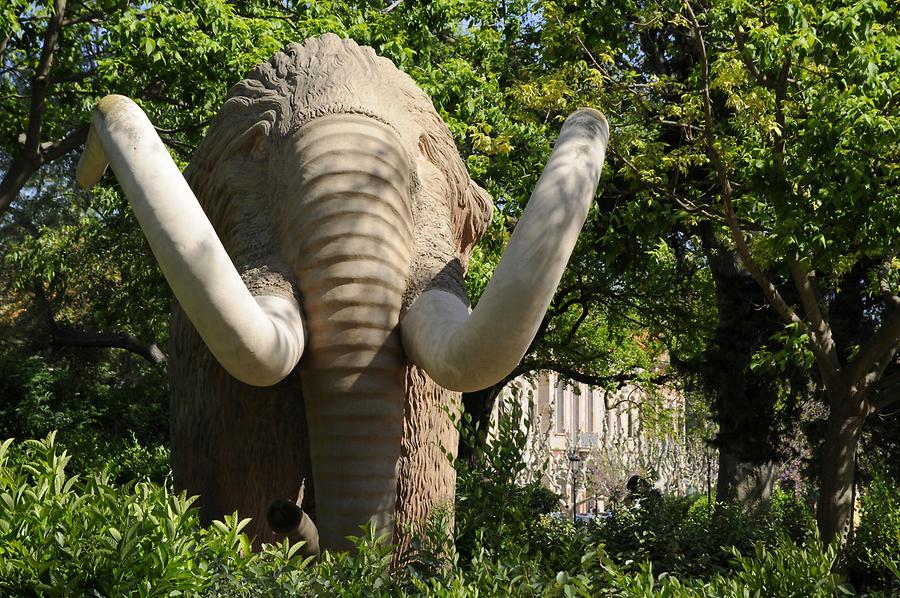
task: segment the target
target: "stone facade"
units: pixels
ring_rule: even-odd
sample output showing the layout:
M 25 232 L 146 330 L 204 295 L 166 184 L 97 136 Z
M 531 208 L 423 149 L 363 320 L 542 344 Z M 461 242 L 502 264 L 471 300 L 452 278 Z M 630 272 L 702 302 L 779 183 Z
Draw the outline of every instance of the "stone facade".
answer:
M 676 388 L 661 386 L 650 392 L 640 386 L 629 384 L 611 391 L 565 380 L 553 372 L 541 372 L 534 376 L 517 378 L 506 387 L 497 400 L 493 416 L 495 425 L 503 415 L 511 413 L 515 401 L 521 406 L 521 426 L 529 432 L 524 458 L 528 466 L 523 482 L 540 479 L 543 485 L 561 496 L 564 509 L 571 512 L 573 471 L 572 455 L 578 455 L 575 477 L 577 511 L 581 513 L 606 510 L 626 495 L 625 484 L 633 474 L 649 479 L 660 491 L 677 494 L 706 492 L 709 462 L 716 459 L 700 441 L 695 440 L 688 434 L 684 396 Z M 649 421 L 643 414 L 653 413 L 653 421 Z

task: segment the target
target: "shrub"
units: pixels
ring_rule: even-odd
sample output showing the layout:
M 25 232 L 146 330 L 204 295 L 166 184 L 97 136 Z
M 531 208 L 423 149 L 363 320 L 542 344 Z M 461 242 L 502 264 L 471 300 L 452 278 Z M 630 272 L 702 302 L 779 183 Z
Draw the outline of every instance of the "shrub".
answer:
M 558 508 L 559 497 L 541 486 L 540 482 L 520 483 L 528 465 L 523 458 L 528 438 L 527 430 L 531 423 L 524 415 L 521 404 L 517 401 L 511 401 L 508 409 L 500 415 L 496 435 L 487 438 L 483 447 L 471 461 L 457 461 L 456 518 L 456 545 L 463 563 L 470 561 L 477 551 L 477 544 L 489 551 L 536 556 L 532 552 L 532 546 L 545 546 L 547 525 L 540 517 Z M 473 429 L 471 422 L 463 420 L 459 424 L 460 434 L 468 436 L 470 446 L 479 446 L 478 431 Z M 559 554 L 548 547 L 541 554 Z
M 639 505 L 617 510 L 611 518 L 599 521 L 592 529 L 592 543 L 603 545 L 610 560 L 623 570 L 637 571 L 642 562 L 651 561 L 658 572 L 682 575 L 708 577 L 715 573 L 730 570 L 732 555 L 729 548 L 735 546 L 742 551 L 751 549 L 754 541 L 762 539 L 765 535 L 762 521 L 739 506 L 719 503 L 710 509 L 705 497 L 695 501 L 684 497 L 663 496 L 653 501 L 644 501 Z
M 94 455 L 93 469 L 99 469 L 107 473 L 116 484 L 124 484 L 135 481 L 151 481 L 161 485 L 171 473 L 169 448 L 163 445 L 143 446 L 133 433 L 130 440 L 116 440 L 99 442 L 89 447 L 74 447 L 74 450 Z M 83 468 L 89 469 L 88 465 L 82 464 Z
M 815 522 L 809 507 L 802 497 L 793 492 L 786 491 L 780 488 L 776 488 L 772 495 L 768 509 L 764 514 L 771 533 L 776 534 L 783 533 L 795 543 L 802 544 L 815 541 Z
M 784 536 L 773 546 L 767 546 L 761 543 L 756 544 L 751 554 L 745 556 L 733 548 L 735 570 L 728 575 L 718 574 L 707 587 L 705 596 L 774 596 L 804 598 L 822 597 L 829 598 L 838 595 L 855 595 L 853 587 L 831 572 L 837 557 L 838 544 L 834 543 L 826 550 L 818 539 L 800 547 Z
M 849 558 L 849 565 L 855 580 L 859 585 L 880 587 L 891 584 L 900 592 L 900 576 L 897 572 L 900 568 L 900 488 L 893 484 L 876 468 L 871 482 L 860 498 L 861 518 L 848 552 Z
M 231 516 L 206 529 L 201 527 L 191 498 L 171 492 L 167 487 L 143 481 L 123 487 L 113 485 L 106 474 L 68 475 L 66 469 L 70 456 L 56 446 L 53 432 L 43 441 L 29 440 L 15 446 L 10 439 L 0 445 L 0 595 L 24 596 L 33 595 L 59 596 L 80 595 L 118 596 L 134 593 L 142 595 L 198 594 L 206 589 L 245 578 L 278 585 L 287 571 L 297 570 L 300 564 L 287 545 L 274 547 L 257 556 L 250 552 L 250 540 L 239 532 L 248 522 Z
M 747 556 L 736 549 L 729 550 L 733 559 L 731 570 L 716 574 L 707 581 L 698 578 L 686 579 L 664 572 L 656 576 L 653 564 L 645 562 L 625 571 L 610 561 L 601 561 L 598 596 L 644 596 L 730 598 L 742 598 L 750 596 L 773 596 L 799 598 L 830 598 L 837 595 L 854 595 L 854 589 L 831 572 L 837 553 L 836 545 L 825 551 L 818 542 L 805 546 L 799 546 L 785 536 L 781 536 L 771 547 L 758 542 Z
M 141 460 L 159 463 L 158 455 L 168 438 L 168 402 L 164 369 L 153 367 L 132 355 L 107 356 L 103 359 L 76 359 L 65 351 L 24 356 L 9 346 L 0 346 L 0 429 L 5 435 L 21 438 L 44 438 L 50 431 L 59 430 L 57 440 L 72 451 L 68 471 L 86 472 L 99 470 L 103 460 L 116 457 L 127 447 L 132 448 L 138 444 L 153 448 L 147 459 L 135 459 L 131 466 L 138 466 Z M 135 474 L 148 474 L 159 481 L 167 473 L 137 467 Z M 129 474 L 127 466 L 121 473 L 123 482 Z
M 831 573 L 836 549 L 821 550 L 817 539 L 800 546 L 785 535 L 765 536 L 771 529 L 747 513 L 720 508 L 718 512 L 686 499 L 662 498 L 655 506 L 622 510 L 609 522 L 577 527 L 548 516 L 522 517 L 538 501 L 513 492 L 513 512 L 498 529 L 473 532 L 465 557 L 447 540 L 446 519 L 438 520 L 413 542 L 414 550 L 398 563 L 392 547 L 375 538 L 371 527 L 356 541 L 356 553 L 325 553 L 318 561 L 297 557 L 298 545 L 278 544 L 252 553 L 250 539 L 241 531 L 248 522 L 235 514 L 202 528 L 190 498 L 172 492 L 167 486 L 144 481 L 121 485 L 111 482 L 108 472 L 72 476 L 67 471 L 69 456 L 50 435 L 44 440 L 0 443 L 0 596 L 127 595 L 274 596 L 292 595 L 465 597 L 470 596 L 760 596 L 831 596 L 854 591 Z M 760 538 L 751 547 L 723 549 L 723 544 L 743 536 Z M 690 559 L 702 561 L 707 569 L 694 569 Z
M 251 541 L 242 531 L 249 521 L 235 514 L 202 528 L 192 498 L 174 493 L 164 485 L 143 481 L 120 486 L 113 483 L 106 472 L 78 475 L 68 475 L 69 455 L 56 444 L 54 433 L 42 441 L 30 440 L 15 444 L 10 440 L 0 444 L 0 596 L 115 596 L 126 595 L 272 596 L 295 595 L 374 596 L 558 595 L 585 582 L 584 575 L 549 573 L 534 560 L 519 557 L 501 558 L 477 536 L 467 566 L 461 566 L 458 552 L 445 545 L 446 528 L 432 527 L 432 537 L 416 539 L 420 545 L 437 549 L 424 549 L 398 569 L 392 569 L 393 547 L 377 540 L 371 527 L 356 541 L 357 553 L 326 553 L 317 561 L 297 557 L 298 544 L 266 546 L 258 553 L 251 552 Z

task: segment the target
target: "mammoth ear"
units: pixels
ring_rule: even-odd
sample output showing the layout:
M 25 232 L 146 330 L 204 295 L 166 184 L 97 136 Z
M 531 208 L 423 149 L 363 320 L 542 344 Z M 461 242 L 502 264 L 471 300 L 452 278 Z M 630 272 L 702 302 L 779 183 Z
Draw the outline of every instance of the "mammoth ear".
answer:
M 489 193 L 475 182 L 469 179 L 457 210 L 453 213 L 453 227 L 457 248 L 457 253 L 464 270 L 467 269 L 468 261 L 475 245 L 481 238 L 490 222 L 493 209 L 493 204 Z
M 257 158 L 262 158 L 265 154 L 265 141 L 268 137 L 271 126 L 271 122 L 263 114 L 263 119 L 256 122 L 251 126 L 237 135 L 232 139 L 223 153 L 227 156 L 248 155 Z
M 484 234 L 490 222 L 493 209 L 491 198 L 487 191 L 472 180 L 460 156 L 447 126 L 436 113 L 428 100 L 430 110 L 424 111 L 424 133 L 419 137 L 418 146 L 419 153 L 445 175 L 449 189 L 448 200 L 451 216 L 451 229 L 457 259 L 465 272 L 471 253 L 475 245 Z

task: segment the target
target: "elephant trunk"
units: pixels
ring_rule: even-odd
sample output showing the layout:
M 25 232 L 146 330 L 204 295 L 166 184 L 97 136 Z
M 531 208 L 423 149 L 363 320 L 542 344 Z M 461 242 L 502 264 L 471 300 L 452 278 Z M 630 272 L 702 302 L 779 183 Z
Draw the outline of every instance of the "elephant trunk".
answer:
M 409 203 L 410 187 L 409 160 L 394 129 L 363 115 L 340 114 L 316 118 L 288 138 L 283 158 L 299 165 L 299 188 L 288 191 L 295 199 L 282 221 L 283 246 L 290 249 L 309 329 L 309 350 L 301 363 L 317 509 L 316 523 L 323 549 L 349 549 L 348 536 L 359 536 L 360 526 L 372 522 L 378 535 L 392 537 L 403 420 L 405 383 L 405 359 L 397 327 L 411 259 L 412 220 Z

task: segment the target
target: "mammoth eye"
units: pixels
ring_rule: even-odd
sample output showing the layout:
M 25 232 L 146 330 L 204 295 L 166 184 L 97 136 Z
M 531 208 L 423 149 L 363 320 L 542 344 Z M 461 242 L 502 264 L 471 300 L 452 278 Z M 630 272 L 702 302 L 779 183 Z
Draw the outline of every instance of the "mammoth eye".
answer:
M 267 152 L 266 147 L 266 143 L 267 138 L 264 136 L 258 136 L 253 145 L 251 151 L 252 155 L 257 158 L 264 158 Z

